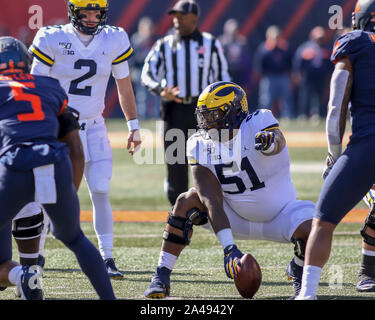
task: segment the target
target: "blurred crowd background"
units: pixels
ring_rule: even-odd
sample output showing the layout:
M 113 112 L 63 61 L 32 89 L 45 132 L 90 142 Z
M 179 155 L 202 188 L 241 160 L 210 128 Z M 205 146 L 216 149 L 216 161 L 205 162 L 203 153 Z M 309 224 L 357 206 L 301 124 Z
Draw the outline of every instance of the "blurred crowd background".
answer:
M 351 21 L 351 14 L 356 0 L 197 0 L 201 8 L 199 29 L 213 34 L 219 38 L 223 46 L 233 81 L 241 85 L 247 93 L 251 111 L 261 107 L 270 107 L 277 117 L 289 119 L 308 119 L 312 121 L 318 121 L 326 116 L 326 108 L 328 100 L 330 75 L 333 69 L 330 57 L 333 45 L 338 36 L 347 31 Z M 144 60 L 156 39 L 171 31 L 172 19 L 166 12 L 178 0 L 110 0 L 110 6 L 108 24 L 123 27 L 128 33 L 136 55 L 130 60 L 134 90 L 136 97 L 138 114 L 141 119 L 160 117 L 160 104 L 156 97 L 148 93 L 139 82 Z M 68 22 L 65 0 L 21 0 L 14 1 L 0 0 L 0 35 L 10 35 L 16 37 L 30 45 L 37 30 L 29 28 L 34 22 L 35 6 L 39 6 L 43 11 L 43 25 L 64 24 Z M 117 93 L 113 81 L 109 83 L 104 117 L 116 117 L 122 115 L 117 100 Z M 342 28 L 329 28 L 329 21 L 333 19 L 342 19 Z M 340 25 L 340 21 L 335 20 L 336 25 Z M 339 5 L 340 11 L 335 10 Z

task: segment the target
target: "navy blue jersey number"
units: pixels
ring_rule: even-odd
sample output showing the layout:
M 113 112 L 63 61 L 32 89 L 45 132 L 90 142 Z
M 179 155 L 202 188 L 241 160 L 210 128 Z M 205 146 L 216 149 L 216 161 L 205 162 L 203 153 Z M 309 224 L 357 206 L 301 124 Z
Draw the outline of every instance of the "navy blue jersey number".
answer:
M 233 162 L 229 163 L 230 164 L 225 164 L 215 165 L 215 170 L 220 183 L 223 184 L 236 184 L 239 191 L 224 191 L 225 193 L 232 194 L 238 194 L 243 193 L 246 189 L 245 185 L 241 178 L 236 176 L 230 177 L 225 177 L 223 173 L 224 168 L 233 168 Z M 264 182 L 261 182 L 258 177 L 248 158 L 246 157 L 241 160 L 241 170 L 247 173 L 252 184 L 251 191 L 257 190 L 265 187 Z
M 80 59 L 76 61 L 74 65 L 74 69 L 78 69 L 79 70 L 83 68 L 84 67 L 88 67 L 89 69 L 87 73 L 80 77 L 74 80 L 72 80 L 69 89 L 69 94 L 79 95 L 86 96 L 91 96 L 92 86 L 86 86 L 83 88 L 78 88 L 78 86 L 81 82 L 86 80 L 96 75 L 97 71 L 97 65 L 95 61 L 93 60 Z

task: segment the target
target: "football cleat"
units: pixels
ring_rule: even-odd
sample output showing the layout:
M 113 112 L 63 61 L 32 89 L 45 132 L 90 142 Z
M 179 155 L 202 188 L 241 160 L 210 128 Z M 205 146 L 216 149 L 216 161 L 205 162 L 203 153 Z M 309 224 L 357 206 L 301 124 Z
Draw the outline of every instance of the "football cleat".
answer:
M 286 269 L 286 273 L 287 279 L 292 281 L 294 292 L 294 298 L 298 296 L 301 289 L 302 280 L 303 268 L 295 263 L 294 258 L 293 258 Z
M 104 260 L 104 263 L 107 270 L 108 274 L 111 279 L 121 279 L 124 277 L 123 273 L 122 273 L 118 270 L 116 266 L 113 258 L 109 258 Z
M 356 288 L 358 292 L 375 292 L 375 280 L 369 276 L 368 276 L 364 274 L 359 274 L 357 283 Z
M 23 266 L 22 269 L 23 272 L 17 281 L 17 287 L 21 296 L 25 300 L 44 300 L 44 297 L 39 278 L 40 276 L 39 272 L 33 272 L 29 266 Z
M 157 299 L 161 299 L 166 297 L 169 296 L 170 292 L 170 278 L 171 270 L 165 267 L 157 267 L 157 268 L 151 280 L 151 283 L 144 293 L 145 298 Z

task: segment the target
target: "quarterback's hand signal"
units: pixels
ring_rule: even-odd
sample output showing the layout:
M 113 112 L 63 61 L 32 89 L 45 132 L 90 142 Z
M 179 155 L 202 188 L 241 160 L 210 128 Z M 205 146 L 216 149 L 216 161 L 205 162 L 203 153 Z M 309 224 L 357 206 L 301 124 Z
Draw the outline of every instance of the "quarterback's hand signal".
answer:
M 275 138 L 275 133 L 270 131 L 261 131 L 255 134 L 255 149 L 259 151 L 267 151 L 271 146 L 274 142 Z
M 237 266 L 241 266 L 240 261 L 240 260 L 243 255 L 243 253 L 238 249 L 236 245 L 232 245 L 227 247 L 224 249 L 224 266 L 226 274 L 229 278 L 233 279 L 238 276 Z

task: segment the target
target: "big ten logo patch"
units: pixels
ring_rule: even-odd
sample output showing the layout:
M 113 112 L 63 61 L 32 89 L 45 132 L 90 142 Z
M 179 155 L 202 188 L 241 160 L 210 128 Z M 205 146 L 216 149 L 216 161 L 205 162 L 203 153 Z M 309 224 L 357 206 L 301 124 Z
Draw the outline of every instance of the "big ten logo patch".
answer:
M 74 55 L 75 53 L 74 49 L 73 51 L 72 49 L 71 51 L 72 43 L 68 42 L 59 42 L 59 46 L 62 50 L 62 54 L 65 55 Z

